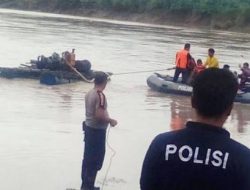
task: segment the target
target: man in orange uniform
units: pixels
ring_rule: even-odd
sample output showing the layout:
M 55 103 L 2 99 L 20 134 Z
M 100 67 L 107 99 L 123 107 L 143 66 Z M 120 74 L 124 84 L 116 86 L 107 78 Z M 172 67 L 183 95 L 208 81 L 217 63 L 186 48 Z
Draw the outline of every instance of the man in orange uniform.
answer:
M 191 56 L 189 52 L 190 50 L 190 46 L 191 46 L 188 42 L 186 45 L 185 43 L 184 49 L 178 52 L 177 51 L 176 58 L 176 68 L 173 80 L 173 82 L 177 82 L 178 79 L 180 74 L 182 74 L 182 83 L 186 83 L 187 79 L 187 67 L 192 57 Z

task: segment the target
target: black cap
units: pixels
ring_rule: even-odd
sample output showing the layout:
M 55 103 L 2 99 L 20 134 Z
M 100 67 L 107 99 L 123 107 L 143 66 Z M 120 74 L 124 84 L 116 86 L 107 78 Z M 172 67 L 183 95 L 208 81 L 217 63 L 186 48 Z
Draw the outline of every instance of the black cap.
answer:
M 208 51 L 209 52 L 214 54 L 215 52 L 216 51 L 212 48 L 209 48 Z
M 243 65 L 249 67 L 249 65 L 246 61 Z
M 192 46 L 191 45 L 190 43 L 186 43 L 184 46 L 184 49 L 188 49 Z
M 108 75 L 106 73 L 99 71 L 97 72 L 95 72 L 95 78 L 94 82 L 96 85 L 100 85 L 106 83 L 108 80 Z

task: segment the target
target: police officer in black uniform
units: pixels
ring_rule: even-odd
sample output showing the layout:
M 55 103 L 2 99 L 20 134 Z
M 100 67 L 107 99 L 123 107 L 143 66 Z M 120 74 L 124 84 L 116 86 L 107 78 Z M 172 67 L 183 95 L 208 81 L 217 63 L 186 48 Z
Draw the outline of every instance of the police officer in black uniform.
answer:
M 141 176 L 140 184 L 141 190 L 250 190 L 250 150 L 246 147 L 230 138 L 229 132 L 222 127 L 230 114 L 233 107 L 233 102 L 237 92 L 238 84 L 234 76 L 231 72 L 220 69 L 207 69 L 200 74 L 195 81 L 193 86 L 192 105 L 196 112 L 196 118 L 194 122 L 188 122 L 185 128 L 181 130 L 158 135 L 153 141 L 149 148 L 144 161 Z

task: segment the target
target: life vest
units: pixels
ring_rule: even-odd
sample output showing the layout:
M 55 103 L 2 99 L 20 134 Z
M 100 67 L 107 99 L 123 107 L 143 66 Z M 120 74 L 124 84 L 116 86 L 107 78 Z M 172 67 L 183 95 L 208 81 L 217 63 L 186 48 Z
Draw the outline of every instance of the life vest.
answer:
M 176 67 L 179 68 L 185 69 L 187 68 L 188 60 L 188 53 L 190 53 L 186 50 L 180 50 L 182 51 L 177 52 L 176 57 Z
M 201 71 L 205 70 L 205 67 L 202 65 L 196 65 L 195 69 L 195 73 L 200 73 Z

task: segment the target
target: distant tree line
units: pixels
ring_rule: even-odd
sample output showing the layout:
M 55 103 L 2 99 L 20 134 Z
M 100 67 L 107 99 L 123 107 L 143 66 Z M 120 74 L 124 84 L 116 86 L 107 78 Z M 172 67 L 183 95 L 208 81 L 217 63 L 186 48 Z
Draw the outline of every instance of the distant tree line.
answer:
M 48 10 L 57 10 L 84 9 L 88 8 L 97 9 L 101 9 L 119 11 L 126 11 L 139 13 L 147 11 L 147 12 L 152 11 L 171 12 L 176 14 L 180 13 L 183 14 L 187 13 L 192 14 L 210 16 L 223 16 L 231 18 L 237 22 L 246 23 L 250 23 L 250 0 L 0 0 L 0 5 L 6 5 L 10 7 L 22 8 L 27 9 L 35 9 L 48 8 Z

